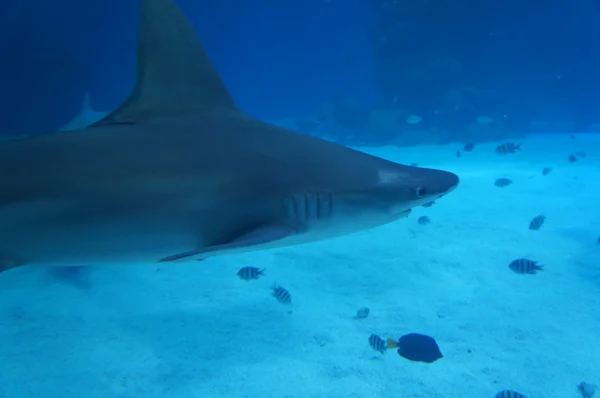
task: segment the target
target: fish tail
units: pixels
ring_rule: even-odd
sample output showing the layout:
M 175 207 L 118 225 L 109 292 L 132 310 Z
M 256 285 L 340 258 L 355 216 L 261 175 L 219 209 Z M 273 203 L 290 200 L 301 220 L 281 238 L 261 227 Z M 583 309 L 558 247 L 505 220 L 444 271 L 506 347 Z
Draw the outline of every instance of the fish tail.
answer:
M 266 269 L 262 268 L 264 269 L 259 269 L 258 271 L 258 275 L 264 276 L 265 274 Z
M 387 349 L 393 349 L 398 348 L 398 342 L 395 340 L 391 338 L 388 338 L 386 342 Z

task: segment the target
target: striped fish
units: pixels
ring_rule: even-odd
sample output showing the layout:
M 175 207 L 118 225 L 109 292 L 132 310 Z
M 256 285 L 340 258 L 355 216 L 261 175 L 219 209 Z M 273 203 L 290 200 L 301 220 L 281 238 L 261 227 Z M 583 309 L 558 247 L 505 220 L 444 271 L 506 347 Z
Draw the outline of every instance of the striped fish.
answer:
M 510 142 L 505 143 L 501 144 L 495 148 L 495 152 L 499 154 L 511 154 L 516 153 L 517 150 L 521 150 L 520 145 L 521 144 L 517 144 Z
M 495 398 L 527 398 L 526 396 L 518 392 L 511 390 L 505 390 L 501 391 L 495 395 Z
M 271 286 L 273 298 L 274 297 L 280 302 L 286 304 L 291 304 L 291 294 L 283 287 L 276 285 Z
M 264 273 L 265 269 L 260 269 L 256 267 L 244 267 L 239 270 L 237 274 L 239 278 L 247 281 L 248 280 L 259 279 L 260 276 L 264 276 Z
M 544 265 L 538 265 L 536 261 L 529 260 L 522 258 L 521 259 L 517 259 L 513 261 L 509 264 L 509 268 L 516 273 L 523 274 L 534 274 L 538 271 L 543 270 Z
M 377 351 L 383 354 L 387 351 L 387 345 L 385 341 L 380 337 L 374 334 L 373 334 L 369 336 L 368 340 L 369 344 L 373 350 Z
M 538 215 L 532 219 L 529 225 L 529 229 L 532 230 L 539 230 L 544 223 L 546 218 L 544 215 Z

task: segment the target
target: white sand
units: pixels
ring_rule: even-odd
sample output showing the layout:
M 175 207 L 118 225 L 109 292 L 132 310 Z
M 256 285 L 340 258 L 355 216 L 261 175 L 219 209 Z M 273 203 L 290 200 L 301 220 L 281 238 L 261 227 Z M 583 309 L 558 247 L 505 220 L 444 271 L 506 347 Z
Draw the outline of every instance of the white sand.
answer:
M 493 153 L 494 144 L 477 146 L 473 152 L 454 157 L 459 144 L 440 147 L 366 149 L 372 153 L 401 162 L 448 169 L 461 175 L 461 187 L 431 208 L 417 208 L 408 219 L 378 229 L 335 240 L 289 249 L 210 259 L 203 263 L 155 267 L 110 267 L 93 270 L 87 290 L 53 279 L 44 268 L 22 268 L 0 275 L 0 398 L 222 397 L 355 397 L 492 398 L 501 389 L 512 388 L 532 397 L 578 398 L 575 386 L 582 380 L 600 384 L 600 245 L 595 241 L 600 235 L 600 136 L 538 136 L 522 141 L 524 151 L 508 157 Z M 383 357 L 368 347 L 367 336 L 397 337 L 410 331 L 433 335 L 445 357 L 433 364 L 412 363 L 390 351 Z M 524 255 L 546 265 L 546 270 L 536 275 L 517 275 L 508 269 L 509 262 Z M 291 291 L 294 305 L 286 307 L 270 297 L 269 285 L 276 281 Z M 236 276 L 238 268 L 249 265 L 267 268 L 267 277 L 245 283 Z M 528 231 L 529 220 L 542 212 L 548 219 L 540 231 Z M 586 149 L 588 157 L 572 164 L 566 160 L 569 153 Z M 359 307 L 368 306 L 372 312 L 366 320 L 351 319 Z M 515 183 L 504 189 L 492 185 L 497 177 L 510 177 Z M 429 215 L 432 224 L 421 226 L 415 221 L 422 215 Z M 542 178 L 541 169 L 546 165 L 555 168 L 551 174 Z

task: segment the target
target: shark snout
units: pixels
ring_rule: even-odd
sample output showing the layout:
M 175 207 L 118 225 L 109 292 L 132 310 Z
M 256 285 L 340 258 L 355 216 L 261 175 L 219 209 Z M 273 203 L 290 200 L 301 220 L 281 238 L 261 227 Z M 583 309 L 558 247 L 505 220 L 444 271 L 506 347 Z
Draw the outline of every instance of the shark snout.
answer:
M 428 196 L 435 196 L 440 197 L 456 189 L 460 181 L 458 175 L 447 171 L 435 169 L 423 169 L 425 175 L 423 179 L 424 183 L 424 187 L 427 192 Z

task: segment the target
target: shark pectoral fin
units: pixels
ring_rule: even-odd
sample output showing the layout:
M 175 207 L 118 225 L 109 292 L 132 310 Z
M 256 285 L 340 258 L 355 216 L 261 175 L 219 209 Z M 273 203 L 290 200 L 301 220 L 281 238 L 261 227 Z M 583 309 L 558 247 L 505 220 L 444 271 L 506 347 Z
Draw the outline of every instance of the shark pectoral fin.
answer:
M 227 242 L 228 243 L 218 244 L 180 253 L 163 258 L 158 262 L 166 262 L 173 261 L 189 257 L 217 251 L 223 251 L 260 245 L 280 240 L 296 233 L 296 230 L 288 226 L 282 225 L 262 225 L 246 231 L 242 234 Z

